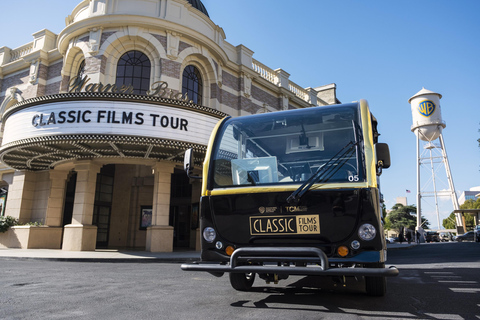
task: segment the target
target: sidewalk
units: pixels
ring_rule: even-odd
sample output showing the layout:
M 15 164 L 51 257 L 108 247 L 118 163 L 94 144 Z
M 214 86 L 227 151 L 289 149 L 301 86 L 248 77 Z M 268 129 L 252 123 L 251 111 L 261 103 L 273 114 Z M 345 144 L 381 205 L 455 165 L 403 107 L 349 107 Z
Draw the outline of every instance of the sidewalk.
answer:
M 144 262 L 146 263 L 150 262 L 181 263 L 191 261 L 196 261 L 200 260 L 200 252 L 192 251 L 178 251 L 165 253 L 165 252 L 154 253 L 145 251 L 137 251 L 106 249 L 98 249 L 94 251 L 65 251 L 58 249 L 18 249 L 12 248 L 6 249 L 0 248 L 0 259 L 22 259 L 27 260 L 31 259 L 78 262 Z
M 27 260 L 31 259 L 61 261 L 82 262 L 137 262 L 145 263 L 154 262 L 158 263 L 162 262 L 167 263 L 180 263 L 200 260 L 200 252 L 192 251 L 178 251 L 166 253 L 163 252 L 157 253 L 142 251 L 135 251 L 108 249 L 98 249 L 94 251 L 67 251 L 52 249 L 8 249 L 0 248 L 0 259 L 16 259 Z M 386 245 L 388 250 L 407 249 L 417 245 L 414 243 L 395 243 Z

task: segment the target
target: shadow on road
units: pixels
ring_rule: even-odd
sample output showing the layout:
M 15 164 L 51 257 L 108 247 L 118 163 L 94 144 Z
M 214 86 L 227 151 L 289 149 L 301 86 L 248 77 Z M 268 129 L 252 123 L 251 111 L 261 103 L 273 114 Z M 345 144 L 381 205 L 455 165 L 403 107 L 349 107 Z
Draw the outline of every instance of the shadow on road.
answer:
M 468 268 L 436 267 L 439 261 L 438 252 L 444 251 L 439 247 L 432 245 L 431 256 L 427 255 L 421 258 L 425 264 L 434 256 L 437 263 L 433 268 L 422 268 L 400 267 L 400 276 L 388 279 L 387 295 L 383 297 L 371 297 L 366 294 L 364 279 L 347 278 L 345 285 L 337 284 L 331 279 L 324 277 L 307 277 L 301 278 L 285 287 L 255 286 L 252 291 L 265 294 L 264 298 L 257 300 L 241 300 L 233 302 L 231 306 L 241 308 L 292 310 L 319 312 L 319 316 L 331 317 L 344 314 L 346 318 L 354 315 L 364 318 L 387 319 L 476 319 L 480 318 L 480 273 L 477 268 Z M 462 244 L 462 250 L 471 248 L 471 245 L 475 245 L 476 250 L 480 250 L 479 244 Z M 447 257 L 440 257 L 440 261 L 452 263 Z M 455 261 L 460 262 L 464 259 L 456 257 Z M 453 243 L 444 246 L 454 246 L 459 244 Z

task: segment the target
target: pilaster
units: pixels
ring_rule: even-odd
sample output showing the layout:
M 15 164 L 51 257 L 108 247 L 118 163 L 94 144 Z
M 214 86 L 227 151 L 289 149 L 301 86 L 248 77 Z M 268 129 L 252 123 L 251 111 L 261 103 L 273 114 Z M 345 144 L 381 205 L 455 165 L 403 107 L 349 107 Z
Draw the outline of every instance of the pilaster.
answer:
M 78 224 L 91 225 L 93 220 L 93 215 L 97 175 L 100 171 L 101 167 L 102 166 L 91 161 L 78 161 L 75 165 L 75 171 L 77 172 L 77 176 L 75 196 L 72 218 L 72 224 Z
M 62 171 L 52 170 L 49 172 L 50 178 L 50 188 L 47 206 L 47 209 L 45 221 L 45 225 L 50 226 L 62 226 L 63 211 L 63 207 L 65 199 L 66 180 L 68 176 L 69 171 Z
M 28 171 L 14 171 L 13 180 L 9 188 L 8 199 L 6 207 L 5 215 L 11 216 L 18 219 L 20 223 L 25 223 L 30 222 L 34 195 L 36 178 L 35 173 Z
M 100 173 L 101 165 L 88 160 L 89 161 L 79 161 L 75 163 L 75 170 L 77 173 L 77 178 L 72 220 L 71 224 L 65 225 L 64 229 L 63 244 L 62 249 L 68 251 L 94 251 L 96 246 L 97 227 L 92 225 L 97 174 Z
M 152 218 L 152 226 L 147 228 L 146 250 L 152 252 L 169 252 L 173 251 L 173 227 L 169 226 L 170 202 L 171 180 L 171 175 L 174 171 L 174 164 L 166 162 L 158 162 L 154 167 L 153 165 L 154 175 L 154 186 Z

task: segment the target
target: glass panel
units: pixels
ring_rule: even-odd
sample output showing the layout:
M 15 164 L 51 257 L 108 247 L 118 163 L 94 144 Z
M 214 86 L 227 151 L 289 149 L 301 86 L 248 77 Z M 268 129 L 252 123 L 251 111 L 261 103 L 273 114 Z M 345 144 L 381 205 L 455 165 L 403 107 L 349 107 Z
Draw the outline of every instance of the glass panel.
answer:
M 202 104 L 203 82 L 199 70 L 195 67 L 190 65 L 185 68 L 183 73 L 182 84 L 182 94 L 187 94 L 190 100 L 197 104 Z
M 151 62 L 146 55 L 139 51 L 130 51 L 126 53 L 119 59 L 117 67 L 116 81 L 117 85 L 133 85 L 135 94 L 144 94 L 149 89 L 150 83 Z
M 318 182 L 326 183 L 333 182 L 351 182 L 364 181 L 363 158 L 359 113 L 357 104 L 345 107 L 319 107 L 281 112 L 274 115 L 268 114 L 252 117 L 230 118 L 223 127 L 215 147 L 212 164 L 213 175 L 213 186 L 222 187 L 244 185 L 300 183 L 309 179 L 314 173 L 319 172 Z

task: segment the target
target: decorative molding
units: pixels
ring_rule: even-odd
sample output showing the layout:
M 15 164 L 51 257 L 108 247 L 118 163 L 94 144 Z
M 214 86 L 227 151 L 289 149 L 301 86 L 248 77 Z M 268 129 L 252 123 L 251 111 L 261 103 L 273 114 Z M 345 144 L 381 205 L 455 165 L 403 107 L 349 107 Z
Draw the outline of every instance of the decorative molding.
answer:
M 245 73 L 242 73 L 243 80 L 244 84 L 244 93 L 243 93 L 246 98 L 250 98 L 251 96 L 251 92 L 252 78 L 249 74 Z
M 101 27 L 97 28 L 93 28 L 89 29 L 89 43 L 88 41 L 89 53 L 90 55 L 95 56 L 98 54 L 101 42 L 103 29 L 104 28 Z
M 8 89 L 8 90 L 10 94 L 10 99 L 12 100 L 16 100 L 18 102 L 23 102 L 24 100 L 24 99 L 21 94 L 17 87 L 12 87 Z
M 282 99 L 282 107 L 281 105 L 282 110 L 288 110 L 289 103 L 289 99 L 288 95 L 283 94 L 281 97 Z
M 30 67 L 29 82 L 32 84 L 36 84 L 38 80 L 38 74 L 40 61 L 41 60 L 37 59 L 30 62 Z
M 176 60 L 178 58 L 179 50 L 179 46 L 181 34 L 167 30 L 166 32 L 167 34 L 167 57 L 172 60 Z

